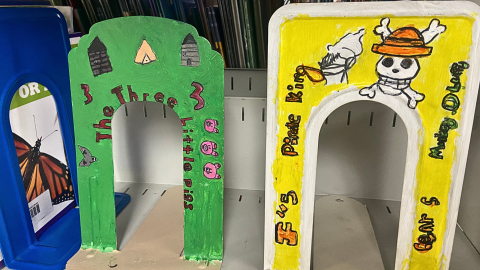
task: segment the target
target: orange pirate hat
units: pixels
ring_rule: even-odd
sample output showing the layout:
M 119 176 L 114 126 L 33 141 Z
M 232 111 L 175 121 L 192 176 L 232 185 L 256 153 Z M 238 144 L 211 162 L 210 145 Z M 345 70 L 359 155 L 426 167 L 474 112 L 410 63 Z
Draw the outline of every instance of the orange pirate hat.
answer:
M 384 55 L 404 57 L 416 57 L 427 56 L 431 54 L 433 48 L 426 45 L 424 39 L 421 32 L 417 29 L 413 27 L 404 27 L 396 30 L 393 33 L 386 37 L 384 41 L 380 44 L 374 44 L 372 48 L 373 52 Z

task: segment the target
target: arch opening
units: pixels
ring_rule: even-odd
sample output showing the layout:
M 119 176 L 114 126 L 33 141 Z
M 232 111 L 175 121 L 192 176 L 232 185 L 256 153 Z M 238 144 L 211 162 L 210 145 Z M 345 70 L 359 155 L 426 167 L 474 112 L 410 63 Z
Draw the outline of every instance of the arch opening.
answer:
M 404 122 L 394 111 L 381 103 L 361 101 L 346 104 L 337 108 L 323 121 L 318 139 L 315 190 L 314 228 L 312 246 L 312 264 L 315 269 L 320 269 L 328 263 L 348 263 L 359 266 L 363 264 L 370 267 L 383 264 L 385 269 L 394 269 L 396 248 L 406 159 L 407 132 Z M 361 257 L 351 254 L 346 257 L 345 253 L 336 253 L 331 256 L 333 250 L 355 250 L 355 248 L 365 255 Z M 350 226 L 350 230 L 332 239 L 332 234 Z M 351 235 L 354 231 L 358 237 L 351 237 L 350 242 L 343 242 L 345 235 Z M 333 216 L 347 218 L 340 222 Z M 327 205 L 336 208 L 327 210 Z M 367 241 L 376 238 L 376 242 Z M 330 216 L 329 220 L 321 219 Z M 361 224 L 369 225 L 364 228 Z M 324 195 L 333 195 L 328 198 Z
M 132 202 L 117 218 L 117 245 L 119 250 L 123 249 L 146 217 L 166 190 L 171 187 L 183 185 L 182 150 L 182 125 L 176 112 L 165 104 L 157 102 L 135 101 L 121 105 L 114 113 L 111 124 L 112 132 L 112 148 L 115 192 L 128 193 L 132 198 Z

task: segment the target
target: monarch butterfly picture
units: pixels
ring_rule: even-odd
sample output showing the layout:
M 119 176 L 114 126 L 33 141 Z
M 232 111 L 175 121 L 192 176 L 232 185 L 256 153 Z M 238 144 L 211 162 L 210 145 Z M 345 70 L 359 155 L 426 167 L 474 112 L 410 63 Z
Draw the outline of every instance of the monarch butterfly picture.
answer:
M 46 190 L 49 189 L 52 202 L 55 205 L 65 201 L 74 199 L 74 193 L 69 171 L 67 166 L 55 158 L 48 154 L 40 152 L 40 149 L 42 138 L 37 139 L 33 147 L 21 137 L 13 133 L 14 142 L 22 176 L 25 190 L 27 197 L 27 201 L 30 202 Z
M 48 89 L 41 84 L 32 82 L 21 86 L 13 98 L 10 107 L 10 124 L 19 167 L 28 204 L 28 208 L 34 229 L 38 237 L 52 225 L 71 208 L 75 207 L 74 189 L 66 156 L 62 133 L 60 132 L 60 125 L 56 103 Z

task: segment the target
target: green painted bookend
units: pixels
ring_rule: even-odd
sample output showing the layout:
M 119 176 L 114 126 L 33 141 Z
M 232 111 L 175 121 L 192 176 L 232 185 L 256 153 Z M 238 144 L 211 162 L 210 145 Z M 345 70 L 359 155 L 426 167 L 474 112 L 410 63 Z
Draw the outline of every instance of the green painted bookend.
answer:
M 184 253 L 187 260 L 222 260 L 223 252 L 223 178 L 224 74 L 222 57 L 212 49 L 208 41 L 200 37 L 193 26 L 164 18 L 135 16 L 109 20 L 93 25 L 89 35 L 82 37 L 77 48 L 73 49 L 69 56 L 77 161 L 80 212 L 83 248 L 91 248 L 109 252 L 116 249 L 114 190 L 111 121 L 116 110 L 124 103 L 137 101 L 162 102 L 177 112 L 183 127 L 184 219 Z

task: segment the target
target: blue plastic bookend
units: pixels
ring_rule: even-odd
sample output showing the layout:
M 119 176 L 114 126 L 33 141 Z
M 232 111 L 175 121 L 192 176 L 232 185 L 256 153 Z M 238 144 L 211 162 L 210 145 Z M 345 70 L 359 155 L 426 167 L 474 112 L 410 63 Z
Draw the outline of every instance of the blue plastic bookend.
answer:
M 37 239 L 35 235 L 28 207 L 24 185 L 20 171 L 9 119 L 10 106 L 12 98 L 19 87 L 26 83 L 37 82 L 48 88 L 54 99 L 57 107 L 61 131 L 64 141 L 66 154 L 75 193 L 77 195 L 76 168 L 70 88 L 67 57 L 70 47 L 65 19 L 55 8 L 0 8 L 0 162 L 0 245 L 5 263 L 10 269 L 33 269 L 37 270 L 58 269 L 65 269 L 66 263 L 79 249 L 81 244 L 79 210 L 75 208 L 71 209 Z
M 129 194 L 123 193 L 115 193 L 115 206 L 116 216 L 118 216 L 124 208 L 128 205 L 131 200 L 131 196 Z

